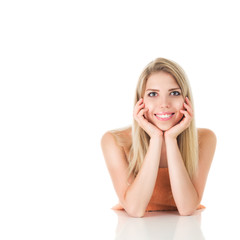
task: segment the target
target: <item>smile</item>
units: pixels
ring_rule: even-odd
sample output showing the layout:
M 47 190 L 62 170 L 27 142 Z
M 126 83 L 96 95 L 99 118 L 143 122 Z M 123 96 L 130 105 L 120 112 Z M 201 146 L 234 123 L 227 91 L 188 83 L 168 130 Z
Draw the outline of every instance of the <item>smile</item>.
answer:
M 174 114 L 175 113 L 167 113 L 163 114 L 155 114 L 156 118 L 161 121 L 166 121 L 172 118 Z

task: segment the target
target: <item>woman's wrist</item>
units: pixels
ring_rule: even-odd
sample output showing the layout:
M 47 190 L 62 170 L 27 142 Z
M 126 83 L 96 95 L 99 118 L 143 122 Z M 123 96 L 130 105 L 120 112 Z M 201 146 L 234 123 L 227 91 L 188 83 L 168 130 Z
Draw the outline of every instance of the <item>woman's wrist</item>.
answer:
M 177 134 L 172 134 L 174 133 L 170 134 L 169 133 L 167 130 L 165 133 L 164 131 L 164 139 L 166 140 L 167 139 L 171 139 L 169 140 L 173 139 L 177 139 L 178 134 L 177 136 Z
M 162 141 L 163 139 L 163 134 L 156 134 L 150 137 L 151 142 L 152 141 Z
M 169 136 L 164 136 L 164 139 L 166 143 L 176 142 L 177 141 L 177 137 Z

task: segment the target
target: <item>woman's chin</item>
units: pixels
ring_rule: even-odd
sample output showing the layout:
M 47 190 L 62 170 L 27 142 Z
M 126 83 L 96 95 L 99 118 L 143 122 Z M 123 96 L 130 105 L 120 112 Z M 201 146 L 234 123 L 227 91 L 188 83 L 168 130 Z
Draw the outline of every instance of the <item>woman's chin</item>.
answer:
M 170 129 L 172 126 L 157 126 L 160 130 L 164 132 Z

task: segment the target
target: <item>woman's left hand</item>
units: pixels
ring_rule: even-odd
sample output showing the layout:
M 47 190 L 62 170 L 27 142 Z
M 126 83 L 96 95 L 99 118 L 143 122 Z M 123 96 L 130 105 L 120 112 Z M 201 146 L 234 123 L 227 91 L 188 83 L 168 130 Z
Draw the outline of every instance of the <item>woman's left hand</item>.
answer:
M 190 124 L 193 118 L 193 112 L 192 105 L 189 99 L 186 96 L 186 104 L 184 101 L 184 106 L 186 110 L 180 110 L 181 114 L 182 112 L 184 116 L 182 120 L 177 124 L 168 130 L 164 132 L 164 137 L 167 138 L 177 138 L 177 136 L 190 126 Z

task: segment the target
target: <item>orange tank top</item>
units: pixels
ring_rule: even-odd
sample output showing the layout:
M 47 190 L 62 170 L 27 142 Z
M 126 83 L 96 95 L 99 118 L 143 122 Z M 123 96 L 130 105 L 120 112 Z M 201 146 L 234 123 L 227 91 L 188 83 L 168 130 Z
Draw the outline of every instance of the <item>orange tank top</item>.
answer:
M 159 168 L 159 169 L 154 190 L 152 196 L 148 205 L 146 209 L 146 211 L 152 211 L 171 210 L 177 210 L 176 204 L 173 197 L 171 188 L 169 175 L 168 168 Z M 123 210 L 123 207 L 119 204 L 115 206 L 112 208 L 115 210 Z M 201 209 L 206 207 L 199 205 L 197 209 Z

